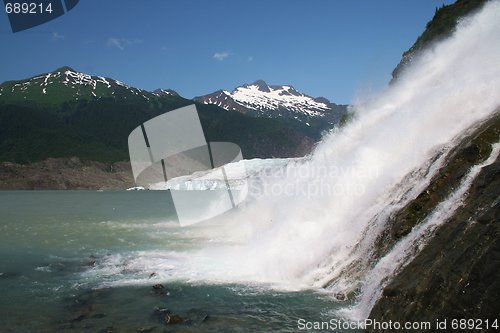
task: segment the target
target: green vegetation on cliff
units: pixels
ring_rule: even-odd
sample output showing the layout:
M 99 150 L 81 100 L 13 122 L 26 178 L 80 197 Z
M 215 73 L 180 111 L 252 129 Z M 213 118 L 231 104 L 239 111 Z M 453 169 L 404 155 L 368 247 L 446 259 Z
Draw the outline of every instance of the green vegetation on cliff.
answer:
M 393 81 L 397 79 L 404 69 L 418 53 L 433 43 L 449 36 L 454 30 L 460 18 L 470 14 L 481 7 L 487 0 L 457 0 L 454 4 L 448 5 L 444 5 L 436 10 L 434 17 L 427 23 L 425 31 L 420 35 L 410 49 L 403 53 L 401 61 L 392 72 Z

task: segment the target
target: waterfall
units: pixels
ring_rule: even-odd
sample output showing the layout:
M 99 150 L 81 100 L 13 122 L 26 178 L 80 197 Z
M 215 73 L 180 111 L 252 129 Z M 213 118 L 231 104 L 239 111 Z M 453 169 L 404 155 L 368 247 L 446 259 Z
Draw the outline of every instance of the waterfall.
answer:
M 483 121 L 493 116 L 500 103 L 500 60 L 500 2 L 494 1 L 486 4 L 480 12 L 459 22 L 455 33 L 447 39 L 433 45 L 416 59 L 397 82 L 376 98 L 354 106 L 356 118 L 346 126 L 328 135 L 306 160 L 290 162 L 286 167 L 252 180 L 250 186 L 255 199 L 246 207 L 228 217 L 231 226 L 217 231 L 225 234 L 224 239 L 234 239 L 239 245 L 231 246 L 231 250 L 216 247 L 202 250 L 203 254 L 222 264 L 225 278 L 303 286 L 319 287 L 337 277 L 349 285 L 348 278 L 341 276 L 354 261 L 365 258 L 388 215 L 416 197 L 444 162 L 448 152 Z
M 214 221 L 184 229 L 191 236 L 206 240 L 194 249 L 164 253 L 160 250 L 140 253 L 125 262 L 129 269 L 147 272 L 155 271 L 159 277 L 221 283 L 248 283 L 289 289 L 326 288 L 331 292 L 360 290 L 361 294 L 355 317 L 366 317 L 388 279 L 411 257 L 410 252 L 425 241 L 421 236 L 444 221 L 456 206 L 482 165 L 473 168 L 459 189 L 437 207 L 421 225 L 396 244 L 389 253 L 374 262 L 372 254 L 377 236 L 384 230 L 388 216 L 413 200 L 425 188 L 444 163 L 450 151 L 482 122 L 493 116 L 500 105 L 500 1 L 490 1 L 478 13 L 461 20 L 452 36 L 431 46 L 415 58 L 399 79 L 378 96 L 354 105 L 355 118 L 345 126 L 332 132 L 321 141 L 310 156 L 249 178 L 250 198 L 246 205 Z M 496 147 L 487 163 L 499 153 Z

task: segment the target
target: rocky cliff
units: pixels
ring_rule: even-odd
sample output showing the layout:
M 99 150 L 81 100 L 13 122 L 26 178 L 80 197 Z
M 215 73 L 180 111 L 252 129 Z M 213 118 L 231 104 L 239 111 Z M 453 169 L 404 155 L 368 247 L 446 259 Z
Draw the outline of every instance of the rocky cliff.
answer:
M 433 323 L 447 319 L 449 330 L 452 319 L 462 319 L 499 320 L 500 306 L 498 302 L 500 290 L 500 160 L 497 158 L 494 162 L 484 167 L 474 180 L 460 208 L 436 230 L 433 236 L 411 262 L 399 271 L 389 284 L 384 288 L 382 296 L 377 302 L 370 313 L 370 318 L 379 321 L 417 322 L 428 321 Z M 467 137 L 453 151 L 440 171 L 418 197 L 391 218 L 385 231 L 378 241 L 377 247 L 379 252 L 384 253 L 422 221 L 449 195 L 457 188 L 472 167 L 483 162 L 490 156 L 492 145 L 500 141 L 500 109 L 496 114 Z M 477 9 L 484 1 L 459 0 L 455 4 L 439 9 L 424 33 L 410 50 L 405 53 L 394 73 L 395 80 L 408 61 L 427 45 L 451 32 L 459 18 Z
M 419 254 L 403 269 L 398 273 L 384 290 L 382 296 L 371 311 L 370 318 L 382 321 L 408 322 L 446 320 L 450 323 L 452 319 L 468 318 L 496 320 L 500 311 L 497 299 L 500 293 L 500 159 L 497 158 L 495 162 L 483 168 L 473 182 L 462 205 L 448 221 L 440 226 Z M 392 218 L 387 229 L 378 244 L 380 249 L 388 248 L 426 218 L 438 204 L 456 189 L 471 167 L 484 161 L 490 155 L 492 144 L 500 141 L 500 115 L 498 115 L 483 125 L 457 147 L 439 173 L 419 196 Z

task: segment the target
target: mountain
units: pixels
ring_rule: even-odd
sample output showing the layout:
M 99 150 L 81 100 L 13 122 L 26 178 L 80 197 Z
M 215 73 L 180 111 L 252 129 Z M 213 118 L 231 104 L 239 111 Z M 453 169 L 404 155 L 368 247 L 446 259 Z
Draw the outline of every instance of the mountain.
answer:
M 217 106 L 200 104 L 180 96 L 172 90 L 158 90 L 151 92 L 129 86 L 117 80 L 100 76 L 92 76 L 67 67 L 62 67 L 52 72 L 42 74 L 23 80 L 3 82 L 0 86 L 0 122 L 2 126 L 0 133 L 0 162 L 7 162 L 29 164 L 51 158 L 66 158 L 77 157 L 83 162 L 89 161 L 109 163 L 128 160 L 128 134 L 137 126 L 147 120 L 174 109 L 191 104 L 196 103 L 207 141 L 229 141 L 240 145 L 244 158 L 292 157 L 307 154 L 320 135 L 307 126 L 298 124 L 293 126 L 279 119 L 256 118 L 237 112 L 229 112 Z
M 251 84 L 245 84 L 236 88 L 232 91 L 220 90 L 210 94 L 193 98 L 196 101 L 205 104 L 209 104 L 216 105 L 226 110 L 233 111 L 237 111 L 250 116 L 289 120 L 311 126 L 323 129 L 327 129 L 332 127 L 340 121 L 347 111 L 347 105 L 337 105 L 322 97 L 316 98 L 307 95 L 298 91 L 292 85 L 268 85 L 264 80 L 258 80 Z
M 142 99 L 148 101 L 157 95 L 141 89 L 131 87 L 117 80 L 100 76 L 93 76 L 79 72 L 69 67 L 61 67 L 52 72 L 41 74 L 25 80 L 13 81 L 9 81 L 5 82 L 0 85 L 0 101 L 4 104 L 23 104 L 27 105 L 35 103 L 40 106 L 57 106 L 65 102 L 75 102 L 81 100 L 95 100 L 106 98 L 137 100 Z
M 23 80 L 3 82 L 0 86 L 0 104 L 9 104 L 47 108 L 51 108 L 63 106 L 67 108 L 84 101 L 85 103 L 107 99 L 111 99 L 116 101 L 142 104 L 147 103 L 160 108 L 165 98 L 181 98 L 177 92 L 171 89 L 157 89 L 152 92 L 133 87 L 114 79 L 108 77 L 88 75 L 66 66 L 57 69 L 52 72 L 42 74 Z M 305 132 L 316 140 L 320 138 L 322 131 L 330 129 L 341 120 L 346 113 L 347 106 L 332 103 L 325 98 L 314 98 L 299 92 L 291 86 L 270 86 L 260 79 L 252 84 L 243 85 L 232 92 L 221 90 L 209 95 L 193 98 L 196 103 L 216 105 L 228 111 L 237 111 L 251 117 L 261 117 L 278 119 L 299 130 Z

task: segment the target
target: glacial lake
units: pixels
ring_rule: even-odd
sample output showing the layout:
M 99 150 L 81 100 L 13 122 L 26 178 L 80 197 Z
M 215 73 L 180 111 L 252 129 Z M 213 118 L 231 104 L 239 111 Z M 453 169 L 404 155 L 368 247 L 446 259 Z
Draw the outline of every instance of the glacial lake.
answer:
M 0 332 L 299 332 L 298 319 L 314 322 L 332 320 L 332 312 L 338 306 L 329 295 L 317 290 L 279 290 L 256 284 L 204 281 L 202 277 L 190 278 L 190 272 L 183 271 L 182 253 L 188 253 L 214 241 L 198 231 L 201 227 L 181 228 L 178 224 L 168 191 L 2 191 L 0 197 Z M 167 314 L 173 319 L 182 317 L 183 323 L 165 324 Z

